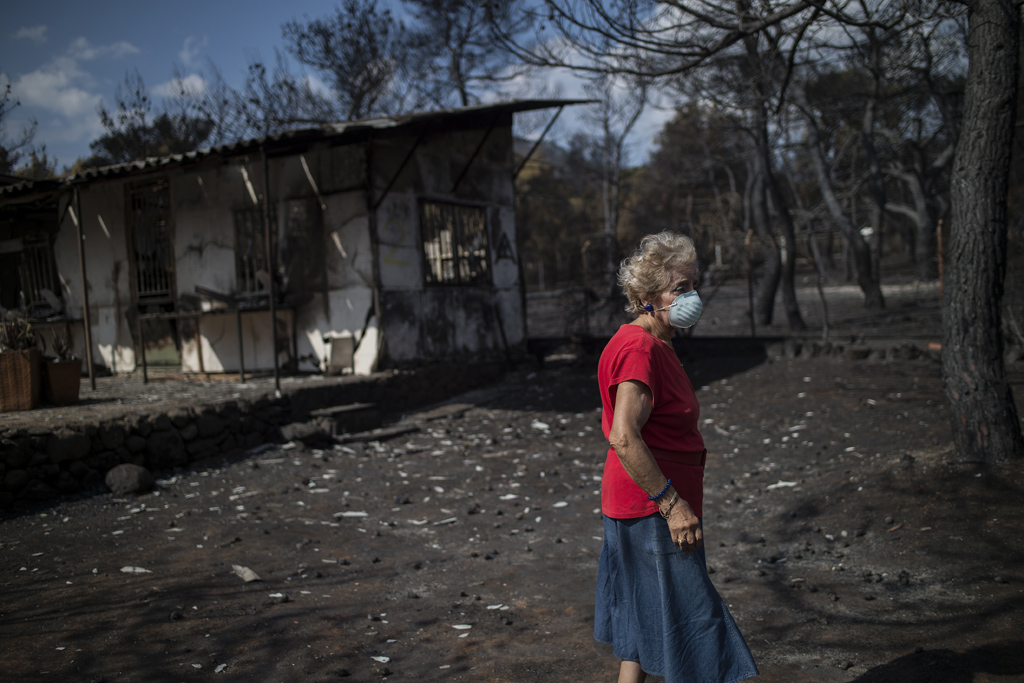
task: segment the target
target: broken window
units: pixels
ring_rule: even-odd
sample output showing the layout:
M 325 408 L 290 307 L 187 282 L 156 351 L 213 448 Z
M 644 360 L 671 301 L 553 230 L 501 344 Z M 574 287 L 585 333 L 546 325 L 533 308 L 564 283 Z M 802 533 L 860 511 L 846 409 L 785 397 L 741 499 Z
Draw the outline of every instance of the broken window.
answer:
M 129 194 L 128 220 L 131 239 L 134 265 L 134 281 L 138 302 L 154 303 L 172 302 L 174 298 L 174 264 L 169 190 L 167 180 L 132 187 Z
M 252 206 L 235 211 L 235 244 L 237 289 L 238 293 L 256 293 L 269 289 L 268 268 L 263 210 L 263 206 Z M 271 205 L 270 212 L 270 226 L 276 225 L 276 209 Z
M 477 284 L 487 282 L 489 275 L 488 246 L 485 209 L 481 207 L 431 201 L 422 201 L 420 205 L 420 218 L 424 255 L 426 262 L 426 280 L 428 284 Z
M 61 291 L 55 265 L 50 235 L 46 233 L 36 233 L 15 239 L 0 241 L 0 306 L 6 309 L 19 309 L 30 317 L 42 318 L 57 315 L 64 307 L 58 295 Z

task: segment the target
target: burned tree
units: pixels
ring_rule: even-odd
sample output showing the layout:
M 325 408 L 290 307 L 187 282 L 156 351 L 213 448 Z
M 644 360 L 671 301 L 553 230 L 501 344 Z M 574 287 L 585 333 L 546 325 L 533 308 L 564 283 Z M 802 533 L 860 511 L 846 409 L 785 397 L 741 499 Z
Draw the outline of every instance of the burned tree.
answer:
M 943 368 L 945 392 L 951 408 L 951 427 L 960 460 L 977 462 L 1001 462 L 1024 457 L 1024 441 L 1004 365 L 1001 314 L 1006 266 L 1008 176 L 1017 97 L 1021 21 L 1019 0 L 964 0 L 969 12 L 969 72 L 966 85 L 963 122 L 953 167 L 951 227 L 943 301 Z
M 395 19 L 389 9 L 380 9 L 376 0 L 344 0 L 332 16 L 321 19 L 308 19 L 304 22 L 291 21 L 283 25 L 282 29 L 287 49 L 300 63 L 315 69 L 324 75 L 336 101 L 341 120 L 356 120 L 379 114 L 393 114 L 402 109 L 403 91 L 409 86 L 401 81 L 402 71 L 407 65 L 406 53 L 407 43 L 405 27 Z
M 87 168 L 122 163 L 146 158 L 193 151 L 209 139 L 215 127 L 212 119 L 183 105 L 183 99 L 169 99 L 165 108 L 151 117 L 153 103 L 141 75 L 137 70 L 126 74 L 123 82 L 117 86 L 115 93 L 115 108 L 111 110 L 101 103 L 98 111 L 105 133 L 90 143 L 91 157 L 82 161 L 81 166 Z
M 514 63 L 509 54 L 491 35 L 491 25 L 500 26 L 502 31 L 515 33 L 522 28 L 517 22 L 517 0 L 495 0 L 485 3 L 474 0 L 401 0 L 411 12 L 413 21 L 407 33 L 406 40 L 416 76 L 415 86 L 426 101 L 439 106 L 479 104 L 481 90 L 519 78 L 525 71 L 523 65 Z
M 615 274 L 619 264 L 618 233 L 620 219 L 622 176 L 625 154 L 625 141 L 643 112 L 648 100 L 647 84 L 643 80 L 627 79 L 620 83 L 608 75 L 599 75 L 587 85 L 587 93 L 600 99 L 589 119 L 600 131 L 599 146 L 602 158 L 602 198 L 605 259 L 604 276 L 601 288 L 613 298 L 618 290 Z
M 9 114 L 21 103 L 16 99 L 12 99 L 12 93 L 11 84 L 8 82 L 0 86 L 0 174 L 10 174 L 25 155 L 25 149 L 31 142 L 34 136 L 36 128 L 36 122 L 24 128 L 18 136 L 9 136 L 6 128 L 9 121 Z
M 818 123 L 807 101 L 802 87 L 794 84 L 793 89 L 795 102 L 804 119 L 807 135 L 805 147 L 810 158 L 819 189 L 832 220 L 837 225 L 849 244 L 855 265 L 857 281 L 865 297 L 864 306 L 869 309 L 884 307 L 884 300 L 877 273 L 873 272 L 870 247 L 860 231 L 847 214 L 839 200 L 825 155 Z

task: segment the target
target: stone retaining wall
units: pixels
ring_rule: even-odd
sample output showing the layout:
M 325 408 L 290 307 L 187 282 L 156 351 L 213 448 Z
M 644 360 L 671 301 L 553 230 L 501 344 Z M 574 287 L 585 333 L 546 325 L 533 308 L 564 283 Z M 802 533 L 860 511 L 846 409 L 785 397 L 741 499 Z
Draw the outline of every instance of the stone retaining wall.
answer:
M 154 413 L 129 413 L 120 418 L 94 423 L 81 423 L 55 429 L 49 426 L 12 429 L 0 426 L 0 509 L 7 509 L 21 502 L 39 501 L 101 488 L 107 471 L 123 462 L 137 464 L 159 473 L 218 455 L 234 455 L 265 443 L 282 441 L 280 426 L 308 419 L 311 410 L 336 405 L 365 402 L 377 404 L 382 413 L 396 415 L 408 409 L 437 401 L 498 379 L 503 369 L 498 365 L 468 366 L 443 364 L 410 371 L 395 371 L 372 376 L 364 381 L 289 389 L 282 397 L 264 396 L 249 400 L 238 399 Z

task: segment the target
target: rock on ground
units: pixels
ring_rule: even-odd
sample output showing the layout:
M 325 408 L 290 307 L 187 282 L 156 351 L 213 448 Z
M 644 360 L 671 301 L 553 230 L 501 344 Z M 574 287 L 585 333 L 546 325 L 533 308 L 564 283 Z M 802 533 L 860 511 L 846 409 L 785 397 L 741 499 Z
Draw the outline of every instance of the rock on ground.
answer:
M 121 464 L 108 471 L 105 480 L 107 487 L 116 495 L 137 494 L 151 490 L 155 484 L 153 475 L 144 467 L 132 464 Z

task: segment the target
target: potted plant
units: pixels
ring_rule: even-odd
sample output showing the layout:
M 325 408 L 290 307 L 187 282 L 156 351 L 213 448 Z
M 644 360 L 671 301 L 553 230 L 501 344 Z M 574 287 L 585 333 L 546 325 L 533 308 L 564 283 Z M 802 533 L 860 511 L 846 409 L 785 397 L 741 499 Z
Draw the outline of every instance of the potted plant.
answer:
M 78 402 L 79 398 L 82 369 L 82 362 L 73 352 L 69 334 L 58 335 L 54 330 L 52 334 L 52 344 L 56 358 L 48 359 L 44 366 L 44 387 L 47 400 L 54 405 L 66 405 Z
M 26 410 L 38 407 L 41 393 L 42 353 L 38 347 L 38 338 L 29 324 L 18 316 L 10 314 L 8 318 L 0 319 L 0 411 Z

